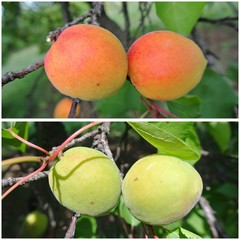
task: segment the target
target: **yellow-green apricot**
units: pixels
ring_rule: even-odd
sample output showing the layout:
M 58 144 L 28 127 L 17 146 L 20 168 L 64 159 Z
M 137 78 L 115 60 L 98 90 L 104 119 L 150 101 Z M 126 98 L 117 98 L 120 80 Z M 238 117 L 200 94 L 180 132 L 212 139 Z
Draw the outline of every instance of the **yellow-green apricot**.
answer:
M 171 100 L 179 98 L 185 95 L 197 85 L 201 79 L 206 66 L 207 62 L 200 48 L 191 40 L 176 33 L 169 31 L 156 31 L 145 34 L 136 40 L 131 46 L 128 52 L 128 74 L 132 83 L 141 94 L 149 99 L 158 100 Z
M 21 229 L 21 237 L 30 238 L 38 238 L 43 237 L 48 225 L 48 217 L 43 213 L 37 210 L 31 212 L 29 212 L 24 219 Z
M 98 26 L 85 24 L 80 24 L 69 27 L 63 31 L 47 53 L 44 60 L 45 71 L 52 84 L 63 94 L 71 97 L 89 101 L 102 99 L 112 95 L 123 85 L 126 79 L 128 66 L 127 59 L 127 55 L 121 43 L 116 36 L 106 29 Z
M 59 161 L 50 169 L 49 176 L 49 185 L 56 199 L 64 206 L 76 213 L 92 216 L 99 216 L 108 214 L 111 209 L 118 203 L 121 191 L 121 182 L 120 173 L 115 163 L 108 157 L 100 151 L 85 147 L 75 147 L 64 152 Z
M 180 219 L 187 215 L 192 208 L 193 208 L 200 198 L 202 191 L 202 181 L 200 176 L 196 170 L 189 164 L 175 157 L 156 154 L 154 154 L 142 158 L 135 163 L 130 169 L 123 180 L 122 191 L 126 205 L 134 216 L 141 221 L 151 225 L 162 225 L 171 223 Z

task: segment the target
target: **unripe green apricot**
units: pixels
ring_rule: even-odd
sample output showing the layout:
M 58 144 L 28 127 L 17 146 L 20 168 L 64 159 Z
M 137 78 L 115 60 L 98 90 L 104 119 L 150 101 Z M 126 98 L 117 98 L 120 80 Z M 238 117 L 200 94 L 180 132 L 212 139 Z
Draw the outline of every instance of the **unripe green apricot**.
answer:
M 23 222 L 21 230 L 21 237 L 38 238 L 42 237 L 46 230 L 48 225 L 48 219 L 46 215 L 37 210 L 28 213 Z
M 118 202 L 121 191 L 121 182 L 120 173 L 114 162 L 108 157 L 100 151 L 84 147 L 75 147 L 64 152 L 59 161 L 50 169 L 49 176 L 49 185 L 56 199 L 64 206 L 76 213 L 92 216 L 98 216 L 107 214 Z
M 174 222 L 182 218 L 189 213 L 198 201 L 202 192 L 202 181 L 200 176 L 196 170 L 189 164 L 175 157 L 169 156 L 165 156 L 157 154 L 153 154 L 140 159 L 130 168 L 123 181 L 122 188 L 124 199 L 126 205 L 134 216 L 141 221 L 151 225 L 162 225 Z

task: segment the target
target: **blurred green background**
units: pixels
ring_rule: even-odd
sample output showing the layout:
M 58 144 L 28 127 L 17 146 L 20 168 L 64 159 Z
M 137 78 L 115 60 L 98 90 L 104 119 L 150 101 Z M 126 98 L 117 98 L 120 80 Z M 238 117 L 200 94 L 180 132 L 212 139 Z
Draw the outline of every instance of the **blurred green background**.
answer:
M 206 71 L 202 81 L 187 97 L 167 102 L 158 102 L 159 106 L 181 117 L 228 118 L 237 116 L 238 56 L 238 32 L 231 25 L 237 25 L 236 21 L 229 20 L 231 24 L 228 25 L 221 22 L 213 24 L 201 21 L 197 22 L 190 36 L 203 47 L 211 65 Z M 2 2 L 2 53 L 3 73 L 19 70 L 43 59 L 51 44 L 45 42 L 49 32 L 54 30 L 77 17 L 89 11 L 90 7 L 89 3 L 80 2 Z M 5 85 L 2 92 L 2 117 L 7 118 L 51 118 L 56 104 L 63 96 L 55 89 L 45 75 L 44 67 L 22 78 Z M 125 3 L 119 2 L 104 2 L 102 14 L 99 19 L 100 25 L 111 30 L 121 41 L 127 50 L 131 43 L 138 37 L 147 32 L 155 30 L 168 29 L 165 22 L 160 19 L 157 14 L 158 5 L 150 2 L 129 2 Z M 151 116 L 146 114 L 146 109 L 140 95 L 127 80 L 125 85 L 113 96 L 104 100 L 95 102 L 82 102 L 80 117 L 114 117 L 112 118 Z M 206 4 L 201 14 L 201 18 L 213 19 L 236 18 L 238 14 L 238 2 L 212 2 Z M 124 15 L 123 7 L 127 8 L 130 26 L 126 29 L 126 14 Z M 183 21 L 187 21 L 182 16 Z

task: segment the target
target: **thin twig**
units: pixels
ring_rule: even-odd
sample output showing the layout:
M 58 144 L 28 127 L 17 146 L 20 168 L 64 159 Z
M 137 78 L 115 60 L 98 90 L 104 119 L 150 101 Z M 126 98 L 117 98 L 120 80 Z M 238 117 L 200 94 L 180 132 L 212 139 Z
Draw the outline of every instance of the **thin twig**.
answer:
M 10 177 L 6 179 L 2 179 L 2 186 L 3 188 L 8 187 L 13 185 L 17 182 L 24 178 L 25 177 L 12 178 L 14 177 Z M 22 185 L 38 180 L 39 180 L 48 176 L 49 171 L 42 171 L 44 172 L 40 172 L 35 175 L 31 178 L 21 184 Z
M 216 238 L 223 237 L 228 238 L 227 234 L 225 232 L 220 226 L 217 221 L 214 215 L 214 212 L 212 208 L 206 198 L 202 197 L 201 197 L 199 201 L 199 203 L 203 211 L 206 218 L 208 224 L 211 230 L 213 237 Z M 222 236 L 219 235 L 220 232 Z
M 85 134 L 82 136 L 78 138 L 74 139 L 69 143 L 65 146 L 65 149 L 72 147 L 77 144 L 87 139 L 88 138 L 92 137 L 99 133 L 99 130 L 97 129 L 95 130 L 94 130 Z
M 77 221 L 80 216 L 80 214 L 76 214 L 78 213 L 75 214 L 72 216 L 70 224 L 67 231 L 65 235 L 65 238 L 73 238 L 75 234 L 76 226 Z
M 28 74 L 35 71 L 44 65 L 44 61 L 42 60 L 29 66 L 19 71 L 13 72 L 8 72 L 2 76 L 2 86 L 3 86 L 8 83 L 18 78 L 19 79 L 24 77 Z
M 219 24 L 228 26 L 232 28 L 236 31 L 238 31 L 238 25 L 234 23 L 234 21 L 238 21 L 238 17 L 228 17 L 216 19 L 213 19 L 205 18 L 202 17 L 198 19 L 199 22 L 203 22 L 211 24 Z
M 128 10 L 127 2 L 123 2 L 122 5 L 122 9 L 124 17 L 125 25 L 126 42 L 126 49 L 130 48 L 129 47 L 130 41 L 130 20 Z

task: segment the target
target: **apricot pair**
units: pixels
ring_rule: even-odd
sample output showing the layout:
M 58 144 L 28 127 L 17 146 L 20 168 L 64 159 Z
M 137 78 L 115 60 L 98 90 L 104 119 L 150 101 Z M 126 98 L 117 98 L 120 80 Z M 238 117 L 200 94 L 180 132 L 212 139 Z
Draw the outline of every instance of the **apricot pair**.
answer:
M 99 216 L 108 214 L 113 207 L 118 203 L 121 191 L 124 197 L 125 204 L 136 218 L 148 224 L 155 225 L 161 225 L 170 223 L 182 218 L 191 210 L 200 198 L 202 190 L 202 181 L 200 176 L 192 166 L 185 162 L 175 157 L 167 156 L 156 154 L 150 155 L 141 159 L 134 164 L 128 172 L 125 177 L 122 185 L 120 172 L 114 162 L 104 154 L 96 150 L 84 147 L 75 147 L 64 152 L 59 161 L 50 169 L 49 176 L 49 184 L 52 191 L 57 200 L 64 206 L 77 213 L 93 216 Z
M 186 94 L 197 85 L 201 78 L 206 65 L 206 61 L 199 47 L 192 41 L 178 34 L 168 31 L 158 31 L 149 33 L 144 35 L 134 42 L 127 55 L 121 43 L 112 33 L 105 29 L 97 26 L 91 25 L 79 24 L 68 28 L 61 33 L 46 55 L 44 63 L 46 72 L 48 77 L 54 86 L 62 93 L 73 98 L 79 98 L 83 100 L 96 100 L 105 98 L 114 94 L 124 83 L 128 74 L 132 83 L 142 95 L 148 98 L 158 100 L 169 100 L 178 98 Z

